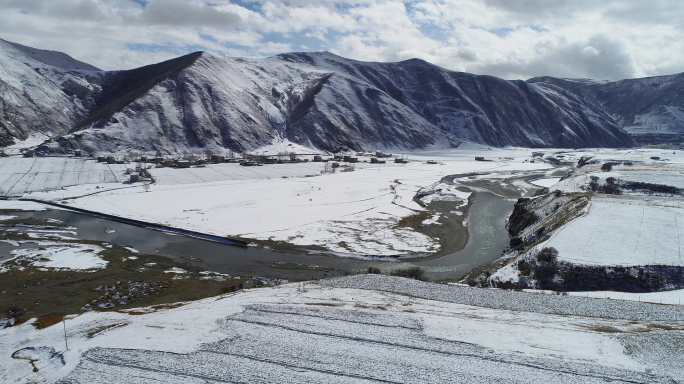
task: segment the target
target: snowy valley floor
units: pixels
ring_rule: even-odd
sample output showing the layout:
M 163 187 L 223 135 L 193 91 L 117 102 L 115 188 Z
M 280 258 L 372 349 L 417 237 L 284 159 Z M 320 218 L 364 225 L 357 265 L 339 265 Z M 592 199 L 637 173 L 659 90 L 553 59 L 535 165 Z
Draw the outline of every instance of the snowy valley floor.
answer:
M 179 260 L 142 253 L 124 244 L 79 239 L 78 228 L 54 219 L 18 218 L 16 211 L 45 209 L 43 205 L 17 200 L 0 201 L 0 252 L 0 277 L 4 277 L 0 307 L 13 302 L 59 315 L 34 319 L 0 330 L 0 382 L 17 383 L 48 382 L 64 383 L 347 382 L 433 383 L 484 382 L 684 382 L 684 290 L 647 293 L 572 292 L 564 296 L 539 292 L 518 292 L 429 283 L 378 275 L 363 275 L 256 289 L 222 297 L 214 296 L 219 288 L 247 281 L 248 277 L 213 274 Z M 220 236 L 236 236 L 264 243 L 271 241 L 348 256 L 423 255 L 438 250 L 440 241 L 417 229 L 443 225 L 448 216 L 465 219 L 471 193 L 486 190 L 512 200 L 538 186 L 560 191 L 539 214 L 550 214 L 574 197 L 589 194 L 584 188 L 594 175 L 632 181 L 646 180 L 681 187 L 684 157 L 667 151 L 547 151 L 545 161 L 533 157 L 531 149 L 413 153 L 411 164 L 358 165 L 356 171 L 316 176 L 324 165 L 313 163 L 247 167 L 227 163 L 189 169 L 151 168 L 157 180 L 148 193 L 139 185 L 126 183 L 125 165 L 108 165 L 80 159 L 0 159 L 0 187 L 6 196 L 38 199 Z M 621 195 L 593 194 L 577 216 L 552 231 L 544 218 L 521 230 L 530 248 L 552 245 L 560 251 L 559 260 L 593 266 L 640 266 L 648 262 L 682 268 L 682 197 L 628 193 Z M 563 172 L 585 155 L 598 160 L 561 181 Z M 491 276 L 518 279 L 511 263 Z M 622 160 L 610 171 L 600 171 L 601 163 Z M 435 203 L 454 205 L 444 212 L 430 211 Z M 553 168 L 551 156 L 567 164 Z M 473 161 L 482 154 L 490 161 Z
M 234 382 L 325 383 L 378 382 L 407 383 L 540 382 L 554 383 L 617 382 L 643 383 L 684 381 L 684 311 L 682 307 L 476 289 L 418 282 L 401 278 L 367 275 L 308 283 L 303 290 L 296 284 L 254 290 L 187 303 L 176 308 L 145 311 L 88 313 L 65 321 L 69 350 L 65 350 L 64 326 L 60 323 L 38 331 L 29 323 L 0 331 L 0 378 L 3 382 L 114 383 L 160 382 L 167 383 Z
M 422 255 L 438 252 L 440 240 L 407 226 L 399 225 L 404 218 L 415 216 L 437 225 L 440 215 L 419 216 L 428 210 L 413 200 L 416 194 L 424 191 L 433 196 L 426 201 L 449 200 L 462 213 L 472 192 L 479 190 L 477 183 L 461 187 L 444 185 L 441 181 L 445 176 L 477 173 L 494 174 L 494 181 L 486 187 L 496 193 L 506 190 L 504 179 L 529 172 L 541 175 L 554 173 L 554 167 L 542 161 L 530 162 L 530 150 L 500 150 L 427 152 L 410 154 L 412 161 L 407 164 L 395 164 L 391 158 L 387 164 L 371 164 L 368 157 L 355 164 L 356 171 L 321 175 L 324 163 L 275 164 L 258 167 L 243 167 L 237 164 L 210 164 L 203 168 L 151 168 L 150 172 L 157 182 L 146 191 L 141 185 L 124 182 L 126 165 L 99 164 L 91 160 L 56 158 L 26 159 L 14 158 L 0 159 L 0 187 L 9 196 L 59 202 L 74 207 L 219 236 L 285 244 L 349 255 Z M 508 192 L 507 197 L 513 197 L 535 185 L 513 186 L 514 193 Z M 474 156 L 486 156 L 489 161 L 474 161 Z M 426 164 L 427 160 L 434 160 L 436 164 Z

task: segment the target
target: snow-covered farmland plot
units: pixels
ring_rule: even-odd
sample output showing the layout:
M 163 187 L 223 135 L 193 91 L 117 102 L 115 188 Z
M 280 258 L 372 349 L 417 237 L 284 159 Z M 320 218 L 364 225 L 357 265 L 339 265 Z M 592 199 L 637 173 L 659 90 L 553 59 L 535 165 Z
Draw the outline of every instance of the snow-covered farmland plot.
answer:
M 591 201 L 586 214 L 574 220 L 553 234 L 549 240 L 540 246 L 553 247 L 559 251 L 559 259 L 579 264 L 636 266 L 641 265 L 661 265 L 684 266 L 684 205 L 681 200 L 601 197 L 595 196 Z
M 597 173 L 596 175 L 603 179 L 611 177 L 626 181 L 640 182 L 667 185 L 684 189 L 684 164 L 668 163 L 648 163 L 646 164 L 635 164 L 631 166 L 627 166 L 621 165 L 613 167 L 612 171 Z
M 120 183 L 126 179 L 124 173 L 126 165 L 96 163 L 92 160 L 62 157 L 29 158 L 15 157 L 0 158 L 0 195 L 14 197 L 19 197 L 28 192 L 56 190 L 64 187 L 88 184 Z
M 684 151 L 648 150 L 604 150 L 599 151 L 577 152 L 567 153 L 566 160 L 576 161 L 583 156 L 590 159 L 590 163 L 575 170 L 571 176 L 553 185 L 552 189 L 556 189 L 566 192 L 579 192 L 586 191 L 591 177 L 597 177 L 599 184 L 604 184 L 608 178 L 613 178 L 623 182 L 633 182 L 663 185 L 684 189 Z M 642 192 L 637 192 L 626 189 L 621 192 L 627 194 L 645 194 Z M 612 165 L 609 171 L 602 170 L 602 166 L 608 162 Z
M 301 163 L 275 164 L 260 166 L 241 166 L 235 163 L 210 164 L 205 167 L 195 168 L 154 168 L 150 170 L 156 181 L 160 185 L 196 184 L 201 183 L 232 180 L 255 180 L 279 178 L 304 177 L 308 175 L 320 175 L 324 168 L 324 163 L 320 162 L 303 162 Z M 356 168 L 363 168 L 370 167 L 369 163 L 358 163 Z
M 334 280 L 323 286 L 309 283 L 303 292 L 294 284 L 205 299 L 167 310 L 136 310 L 137 315 L 115 312 L 90 312 L 65 321 L 70 350 L 64 349 L 64 325 L 60 324 L 38 331 L 29 323 L 2 330 L 0 379 L 9 382 L 109 383 L 114 382 L 135 382 L 196 383 L 205 382 L 352 383 L 379 382 L 407 383 L 538 382 L 556 383 L 579 382 L 616 382 L 649 383 L 683 379 L 683 370 L 677 362 L 682 355 L 681 321 L 611 319 L 599 316 L 535 313 L 533 304 L 530 311 L 501 309 L 428 298 L 419 298 L 383 291 L 337 287 Z M 381 284 L 391 279 L 390 287 L 425 286 L 448 297 L 451 291 L 485 292 L 503 302 L 534 300 L 583 301 L 598 309 L 615 305 L 614 301 L 467 289 L 377 276 Z M 641 303 L 626 303 L 640 313 L 648 313 L 653 306 Z M 360 285 L 373 285 L 374 276 L 367 276 Z M 668 312 L 681 318 L 681 310 L 673 308 Z M 664 347 L 670 357 L 657 358 Z M 36 371 L 25 357 L 33 358 Z

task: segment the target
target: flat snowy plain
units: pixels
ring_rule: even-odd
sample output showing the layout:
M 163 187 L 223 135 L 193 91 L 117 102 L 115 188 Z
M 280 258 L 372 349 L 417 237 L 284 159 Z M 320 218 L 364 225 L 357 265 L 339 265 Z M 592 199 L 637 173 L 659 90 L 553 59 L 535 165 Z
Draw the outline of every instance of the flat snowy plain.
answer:
M 600 196 L 592 198 L 585 215 L 572 221 L 558 231 L 546 242 L 542 246 L 556 248 L 559 252 L 559 259 L 587 265 L 620 265 L 627 266 L 650 265 L 665 265 L 684 266 L 684 201 L 668 199 Z
M 361 276 L 307 284 L 304 291 L 294 284 L 205 299 L 171 309 L 140 309 L 131 314 L 119 312 L 88 313 L 65 320 L 69 351 L 65 347 L 62 323 L 38 331 L 28 323 L 0 331 L 0 377 L 3 382 L 111 383 L 138 382 L 190 383 L 199 382 L 326 382 L 461 383 L 484 382 L 622 382 L 639 383 L 670 382 L 684 379 L 684 370 L 680 363 L 684 349 L 684 311 L 678 306 L 660 306 L 657 316 L 671 318 L 665 322 L 648 315 L 653 304 L 634 303 L 630 310 L 642 320 L 610 319 L 600 315 L 616 304 L 610 300 L 551 297 L 547 295 L 483 290 L 422 283 L 404 279 L 379 276 Z M 536 297 L 567 300 L 545 313 L 534 310 Z M 483 302 L 464 305 L 462 292 L 490 292 Z M 580 306 L 593 312 L 571 315 L 553 311 L 574 311 L 578 300 L 587 302 Z M 505 308 L 493 307 L 498 300 Z
M 97 185 L 84 183 L 72 186 L 54 181 L 63 179 L 60 172 L 69 172 L 68 160 L 80 165 L 84 160 L 54 158 L 39 159 L 45 162 L 55 162 L 54 171 L 44 184 L 35 184 L 24 197 L 67 202 L 70 206 L 214 235 L 264 240 L 284 241 L 295 245 L 320 247 L 344 255 L 389 255 L 422 254 L 436 251 L 439 246 L 437 240 L 406 227 L 396 225 L 403 218 L 425 210 L 412 199 L 420 189 L 436 186 L 443 177 L 453 174 L 480 172 L 512 176 L 514 172 L 537 171 L 542 173 L 554 170 L 548 163 L 529 163 L 531 150 L 462 150 L 416 153 L 409 156 L 413 161 L 407 164 L 383 164 L 357 163 L 355 171 L 321 175 L 324 163 L 279 164 L 256 167 L 243 167 L 233 163 L 209 165 L 203 168 L 176 169 L 172 168 L 153 168 L 149 170 L 157 181 L 147 193 L 140 184 L 125 184 L 120 181 Z M 86 161 L 94 169 L 110 169 L 107 165 Z M 18 164 L 32 162 L 36 159 L 9 158 Z M 483 155 L 494 161 L 488 162 L 474 161 L 474 157 Z M 454 189 L 452 193 L 457 200 L 468 195 Z M 426 164 L 427 160 L 434 160 L 440 164 Z M 124 174 L 125 165 L 121 165 L 120 174 Z

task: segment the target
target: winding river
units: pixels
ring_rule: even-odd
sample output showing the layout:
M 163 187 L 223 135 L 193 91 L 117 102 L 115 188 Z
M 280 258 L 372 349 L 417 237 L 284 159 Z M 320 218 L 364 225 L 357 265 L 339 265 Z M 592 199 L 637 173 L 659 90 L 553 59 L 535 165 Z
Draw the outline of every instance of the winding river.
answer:
M 116 222 L 65 210 L 50 210 L 34 212 L 20 211 L 2 212 L 22 219 L 35 218 L 47 218 L 56 219 L 77 228 L 78 238 L 85 240 L 97 240 L 135 248 L 144 254 L 157 254 L 192 263 L 208 270 L 235 275 L 255 275 L 285 278 L 322 278 L 328 269 L 328 276 L 341 274 L 345 271 L 356 272 L 365 271 L 370 265 L 386 271 L 411 266 L 419 266 L 425 270 L 430 278 L 435 280 L 460 278 L 473 268 L 490 263 L 499 257 L 510 239 L 504 227 L 506 218 L 512 210 L 514 202 L 487 192 L 477 192 L 468 215 L 469 240 L 464 249 L 438 258 L 406 261 L 384 261 L 305 254 L 282 254 L 259 248 L 233 246 L 144 228 Z M 6 243 L 0 243 L 0 260 L 9 256 L 9 252 L 16 247 Z M 21 248 L 36 246 L 26 242 Z

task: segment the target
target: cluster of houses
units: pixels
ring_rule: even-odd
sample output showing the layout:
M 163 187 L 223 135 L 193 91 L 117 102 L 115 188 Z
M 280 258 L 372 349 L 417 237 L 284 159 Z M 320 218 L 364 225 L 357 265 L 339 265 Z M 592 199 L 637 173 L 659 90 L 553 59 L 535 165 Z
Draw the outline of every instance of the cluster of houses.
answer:
M 270 156 L 262 155 L 253 155 L 245 154 L 244 159 L 239 161 L 239 164 L 243 166 L 261 166 L 265 164 L 278 164 L 293 163 L 308 162 L 308 159 L 299 159 L 296 154 L 289 154 L 285 157 L 284 155 L 279 155 L 278 158 Z
M 158 167 L 169 167 L 188 168 L 193 166 L 202 167 L 209 163 L 218 164 L 216 163 L 233 162 L 238 163 L 243 166 L 261 166 L 265 164 L 276 164 L 309 162 L 309 159 L 301 159 L 294 153 L 280 153 L 275 156 L 244 154 L 242 158 L 227 157 L 218 155 L 208 154 L 207 159 L 202 159 L 198 156 L 187 156 L 181 159 L 173 159 L 162 157 L 158 152 L 156 156 L 152 157 L 142 156 L 138 158 L 107 156 L 96 156 L 98 162 L 109 164 L 126 164 L 129 162 L 154 163 Z M 357 153 L 356 156 L 345 154 L 334 155 L 330 157 L 325 158 L 321 155 L 313 155 L 313 162 L 331 162 L 331 168 L 340 168 L 340 163 L 348 163 L 351 167 L 351 164 L 359 162 L 359 156 L 370 157 L 370 164 L 386 164 L 385 158 L 393 157 L 393 155 L 380 152 L 374 152 L 372 153 Z M 86 154 L 81 150 L 75 150 L 73 157 L 80 157 L 87 156 L 94 157 L 94 154 Z M 24 152 L 24 157 L 33 157 L 41 155 L 32 150 L 28 150 Z M 404 158 L 395 158 L 393 163 L 408 163 L 409 161 Z M 138 173 L 138 178 L 143 177 L 139 172 L 130 172 L 131 176 L 131 182 L 136 177 L 134 174 Z
M 127 169 L 126 173 L 129 175 L 130 181 L 131 183 L 149 180 L 153 179 L 151 175 L 147 169 L 141 166 L 136 167 Z
M 26 157 L 36 157 L 40 156 L 41 157 L 45 156 L 45 154 L 41 152 L 38 152 L 32 149 L 28 149 L 28 150 L 23 151 L 23 156 Z M 84 155 L 82 150 L 75 150 L 73 156 L 76 157 L 83 157 Z
M 331 161 L 335 162 L 354 163 L 358 163 L 360 158 L 350 155 L 333 155 L 333 157 L 325 159 L 321 156 L 315 155 L 313 161 L 316 162 L 327 162 Z M 386 157 L 391 157 L 391 154 L 384 154 L 380 152 L 375 153 L 371 154 L 370 163 L 375 164 L 385 164 L 387 161 L 379 159 Z M 369 156 L 369 154 L 360 153 L 356 156 Z M 397 160 L 404 160 L 402 159 L 394 159 Z M 337 167 L 334 164 L 333 167 Z

